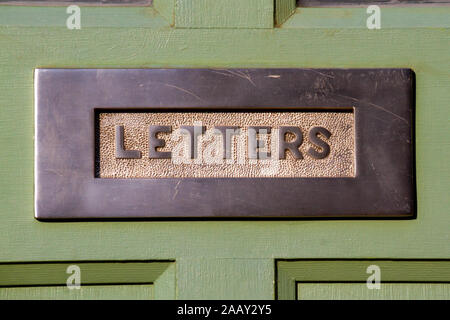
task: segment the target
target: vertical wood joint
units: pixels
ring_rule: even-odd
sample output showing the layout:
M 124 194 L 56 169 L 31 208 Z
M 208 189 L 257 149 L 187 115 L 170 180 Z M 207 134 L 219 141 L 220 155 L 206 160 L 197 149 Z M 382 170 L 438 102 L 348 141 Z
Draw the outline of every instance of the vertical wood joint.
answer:
M 290 16 L 295 12 L 296 8 L 296 0 L 274 0 L 274 23 L 275 27 L 279 26 L 289 19 Z

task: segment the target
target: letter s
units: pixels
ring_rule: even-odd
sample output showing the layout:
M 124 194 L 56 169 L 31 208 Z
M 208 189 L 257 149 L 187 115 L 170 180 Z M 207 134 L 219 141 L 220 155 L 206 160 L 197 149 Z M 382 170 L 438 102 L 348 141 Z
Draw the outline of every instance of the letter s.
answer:
M 309 132 L 309 138 L 310 142 L 322 150 L 319 152 L 315 150 L 316 149 L 310 147 L 308 151 L 308 152 L 313 158 L 318 159 L 322 159 L 328 156 L 330 152 L 330 146 L 318 136 L 320 134 L 324 136 L 328 139 L 330 138 L 331 134 L 328 130 L 322 127 L 313 127 Z

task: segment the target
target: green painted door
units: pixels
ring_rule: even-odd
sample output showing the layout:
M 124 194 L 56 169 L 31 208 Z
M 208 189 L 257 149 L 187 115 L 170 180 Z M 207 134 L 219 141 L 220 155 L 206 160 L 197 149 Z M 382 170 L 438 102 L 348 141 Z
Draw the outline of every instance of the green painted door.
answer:
M 67 28 L 67 6 L 18 6 L 5 2 L 0 7 L 0 298 L 65 298 L 86 299 L 96 298 L 193 299 L 284 299 L 347 298 L 376 299 L 449 298 L 450 218 L 449 209 L 450 145 L 448 141 L 450 108 L 450 5 L 381 7 L 380 29 L 369 29 L 367 7 L 313 8 L 295 8 L 294 0 L 227 0 L 154 0 L 150 6 L 81 6 L 80 29 Z M 417 218 L 410 220 L 178 221 L 41 222 L 33 219 L 34 209 L 34 122 L 33 71 L 40 67 L 59 68 L 96 68 L 209 67 L 213 68 L 252 67 L 351 68 L 412 68 L 416 74 L 416 148 Z M 381 289 L 368 289 L 366 283 L 369 265 L 377 265 L 381 272 Z M 67 268 L 72 265 L 79 266 L 81 289 L 69 289 L 66 284 L 71 274 Z

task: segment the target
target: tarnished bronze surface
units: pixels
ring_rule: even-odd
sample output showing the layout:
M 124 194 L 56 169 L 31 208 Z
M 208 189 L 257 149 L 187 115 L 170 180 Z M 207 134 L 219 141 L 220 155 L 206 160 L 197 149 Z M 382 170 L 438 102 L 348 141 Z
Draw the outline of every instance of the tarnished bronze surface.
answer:
M 35 74 L 36 131 L 35 198 L 36 218 L 44 219 L 225 218 L 413 218 L 415 214 L 414 119 L 415 84 L 413 71 L 406 69 L 36 69 Z M 220 135 L 229 129 L 235 134 L 240 129 L 247 140 L 243 154 L 244 164 L 216 166 L 194 163 L 203 159 L 204 150 L 192 143 L 185 148 L 189 160 L 195 164 L 173 164 L 175 148 L 167 138 L 179 130 L 184 132 L 190 142 L 207 135 L 213 125 Z M 264 134 L 273 138 L 284 151 L 265 150 Z M 278 174 L 257 165 L 266 162 L 268 157 L 281 165 Z M 233 151 L 226 147 L 218 152 L 226 160 L 232 160 Z M 283 131 L 285 140 L 276 137 L 277 129 Z

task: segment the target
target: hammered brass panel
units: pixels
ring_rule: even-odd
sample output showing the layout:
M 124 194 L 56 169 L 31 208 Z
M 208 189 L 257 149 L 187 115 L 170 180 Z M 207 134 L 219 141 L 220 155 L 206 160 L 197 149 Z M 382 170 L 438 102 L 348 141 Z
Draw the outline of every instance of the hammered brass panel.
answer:
M 278 177 L 354 177 L 356 168 L 355 159 L 354 112 L 322 112 L 290 111 L 288 112 L 102 112 L 98 114 L 97 177 L 102 178 L 212 178 L 225 177 L 229 178 Z M 269 126 L 273 128 L 270 135 L 259 135 L 259 139 L 265 140 L 267 151 L 269 146 L 272 155 L 278 154 L 278 126 L 295 126 L 301 129 L 304 140 L 299 149 L 304 159 L 296 159 L 287 150 L 285 159 L 255 160 L 247 158 L 247 131 L 248 126 Z M 157 151 L 172 151 L 172 159 L 150 159 L 148 129 L 149 125 L 161 125 L 172 126 L 172 133 L 159 133 L 158 138 L 166 139 L 166 146 Z M 184 125 L 206 125 L 206 133 L 198 139 L 199 156 L 196 160 L 183 157 L 187 139 L 182 135 L 178 135 L 176 129 Z M 330 145 L 330 153 L 325 159 L 315 159 L 308 154 L 308 148 L 319 149 L 307 139 L 309 130 L 314 126 L 322 126 L 332 133 L 330 138 L 320 137 Z M 221 156 L 222 136 L 212 133 L 213 126 L 241 126 L 241 135 L 233 138 L 232 159 L 223 160 Z M 115 159 L 115 128 L 118 124 L 124 127 L 124 145 L 127 150 L 140 150 L 143 154 L 141 159 Z

